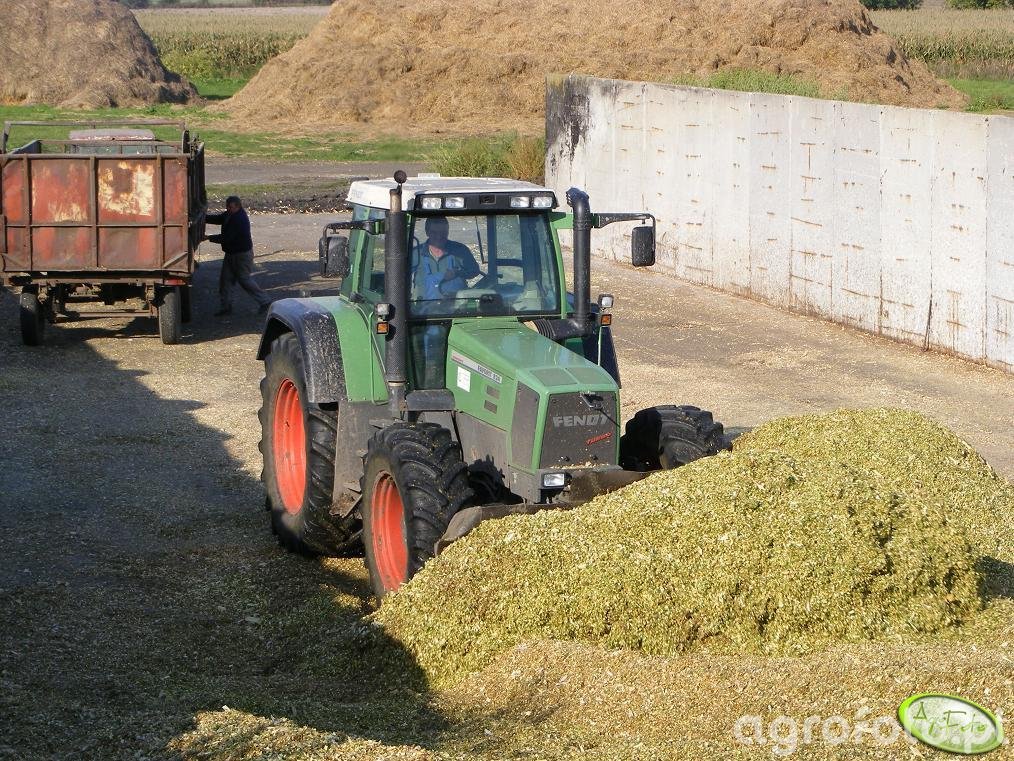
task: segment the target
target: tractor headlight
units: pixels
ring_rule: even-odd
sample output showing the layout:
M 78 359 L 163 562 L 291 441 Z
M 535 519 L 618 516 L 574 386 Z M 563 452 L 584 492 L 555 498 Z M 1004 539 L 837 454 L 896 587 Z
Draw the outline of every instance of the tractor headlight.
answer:
M 533 197 L 532 202 L 533 208 L 544 209 L 550 209 L 553 205 L 553 197 L 546 195 L 538 195 Z
M 461 196 L 452 196 L 444 198 L 444 207 L 448 209 L 464 209 L 465 205 L 465 199 Z
M 562 472 L 556 472 L 554 473 L 544 473 L 542 476 L 542 488 L 563 488 L 566 484 L 566 474 Z
M 438 197 L 423 197 L 421 200 L 421 207 L 425 210 L 436 210 L 441 208 L 442 199 Z
M 531 203 L 531 198 L 528 196 L 511 196 L 510 201 L 511 208 L 529 208 Z

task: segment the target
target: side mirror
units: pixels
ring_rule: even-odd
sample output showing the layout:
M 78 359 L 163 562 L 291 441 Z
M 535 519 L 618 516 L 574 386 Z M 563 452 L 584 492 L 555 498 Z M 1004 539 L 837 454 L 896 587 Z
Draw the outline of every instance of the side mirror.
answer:
M 321 276 L 328 278 L 343 278 L 348 276 L 350 270 L 349 251 L 349 241 L 347 237 L 336 235 L 325 235 L 320 238 L 318 249 Z
M 643 267 L 655 265 L 655 238 L 654 227 L 649 225 L 641 225 L 633 228 L 631 239 L 632 244 L 631 257 L 631 262 L 634 267 Z

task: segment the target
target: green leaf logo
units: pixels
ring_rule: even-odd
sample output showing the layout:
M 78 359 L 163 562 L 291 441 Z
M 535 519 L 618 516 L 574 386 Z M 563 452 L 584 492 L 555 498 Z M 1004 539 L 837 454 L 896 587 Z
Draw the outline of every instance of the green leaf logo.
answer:
M 908 733 L 925 744 L 941 750 L 967 755 L 984 753 L 998 748 L 1003 742 L 1003 732 L 1000 720 L 987 709 L 969 700 L 951 695 L 927 693 L 915 695 L 905 700 L 898 709 L 899 721 Z

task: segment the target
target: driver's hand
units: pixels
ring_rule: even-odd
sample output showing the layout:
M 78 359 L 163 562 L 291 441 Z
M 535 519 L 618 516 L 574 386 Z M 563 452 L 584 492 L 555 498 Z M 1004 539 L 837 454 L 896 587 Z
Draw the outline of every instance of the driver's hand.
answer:
M 457 271 L 452 267 L 445 271 L 442 280 L 445 282 L 455 279 L 457 276 Z

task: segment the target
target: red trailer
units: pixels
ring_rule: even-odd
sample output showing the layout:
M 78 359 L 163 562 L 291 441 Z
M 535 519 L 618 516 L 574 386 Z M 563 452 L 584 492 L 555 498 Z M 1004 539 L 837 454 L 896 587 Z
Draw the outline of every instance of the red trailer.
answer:
M 157 316 L 162 341 L 168 345 L 180 341 L 181 324 L 190 318 L 190 287 L 197 249 L 203 237 L 207 207 L 203 143 L 192 138 L 183 121 L 133 120 L 112 122 L 5 122 L 0 151 L 0 283 L 20 291 L 22 337 L 27 346 L 41 343 L 45 323 L 74 318 L 147 315 Z M 8 152 L 7 144 L 13 127 L 72 127 L 66 139 L 36 139 Z M 70 306 L 89 301 L 110 305 L 133 301 L 134 309 L 71 311 Z M 173 140 L 158 139 L 155 130 L 163 132 L 172 127 Z

